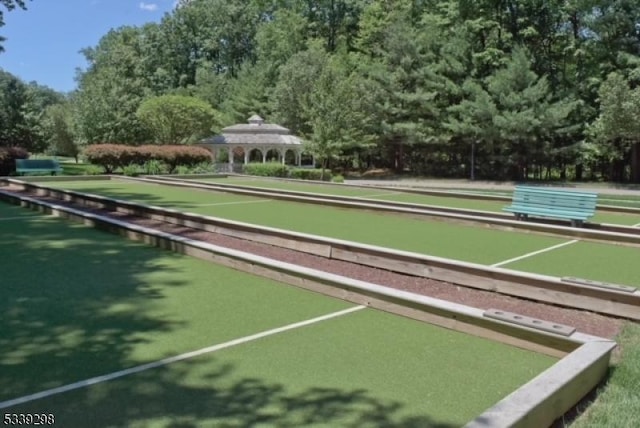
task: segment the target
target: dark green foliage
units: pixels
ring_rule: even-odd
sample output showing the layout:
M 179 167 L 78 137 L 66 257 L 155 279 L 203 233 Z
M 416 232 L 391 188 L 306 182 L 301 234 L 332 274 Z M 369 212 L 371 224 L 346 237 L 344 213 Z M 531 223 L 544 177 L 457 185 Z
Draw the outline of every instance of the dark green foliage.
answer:
M 311 180 L 321 181 L 319 180 L 329 181 L 332 179 L 332 175 L 330 171 L 324 171 L 324 174 L 322 169 L 298 168 L 291 168 L 289 176 L 294 179 Z
M 272 177 L 287 177 L 289 170 L 287 166 L 277 162 L 271 162 L 269 163 L 251 163 L 244 165 L 243 170 L 244 173 L 250 175 Z
M 399 172 L 466 178 L 476 171 L 481 178 L 535 178 L 640 180 L 640 136 L 602 137 L 609 114 L 600 90 L 611 71 L 620 75 L 631 92 L 640 85 L 640 1 L 622 0 L 553 2 L 546 0 L 420 0 L 338 0 L 334 1 L 184 0 L 158 23 L 110 30 L 96 46 L 83 50 L 89 66 L 78 74 L 79 89 L 70 96 L 70 121 L 45 113 L 48 106 L 64 102 L 40 88 L 26 85 L 8 74 L 0 74 L 0 146 L 20 145 L 32 151 L 51 150 L 72 153 L 74 145 L 111 142 L 139 146 L 153 141 L 176 142 L 172 132 L 159 135 L 135 114 L 143 103 L 165 95 L 196 97 L 216 110 L 216 122 L 206 129 L 195 124 L 184 125 L 180 138 L 195 140 L 258 114 L 304 138 L 307 150 L 326 168 L 391 168 Z M 10 8 L 24 2 L 7 0 L 0 3 Z
M 29 156 L 27 151 L 19 147 L 0 147 L 0 176 L 5 176 L 10 175 L 15 172 L 15 159 L 27 159 Z

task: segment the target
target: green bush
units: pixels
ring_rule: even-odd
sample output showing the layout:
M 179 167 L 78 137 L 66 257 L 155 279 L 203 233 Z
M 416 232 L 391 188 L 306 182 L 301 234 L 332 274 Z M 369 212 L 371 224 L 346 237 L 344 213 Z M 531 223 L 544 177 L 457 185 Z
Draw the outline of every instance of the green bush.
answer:
M 195 174 L 203 174 L 212 173 L 214 170 L 214 165 L 210 162 L 204 162 L 196 165 L 191 168 L 190 169 L 190 173 Z
M 142 166 L 138 165 L 132 163 L 132 164 L 127 165 L 122 168 L 123 172 L 124 175 L 134 177 L 139 175 L 144 172 L 141 167 Z
M 336 175 L 331 178 L 331 182 L 336 183 L 344 183 L 344 177 L 341 175 Z
M 159 146 L 147 145 L 138 147 L 114 144 L 97 144 L 89 146 L 85 149 L 84 156 L 88 162 L 103 167 L 106 173 L 112 173 L 118 168 L 123 168 L 130 165 L 137 165 L 142 167 L 149 162 L 156 161 L 165 164 L 164 170 L 170 174 L 180 165 L 192 167 L 202 163 L 211 161 L 211 155 L 209 151 L 200 147 L 176 145 Z M 131 167 L 127 171 L 132 172 Z M 144 171 L 144 167 L 138 170 Z
M 191 168 L 187 166 L 183 165 L 179 165 L 175 170 L 174 172 L 179 175 L 186 175 L 191 173 Z
M 295 168 L 290 170 L 290 177 L 295 179 L 310 180 L 321 180 L 322 173 L 322 169 L 299 168 Z M 333 178 L 330 170 L 325 170 L 323 181 L 329 181 Z
M 183 165 L 191 167 L 202 163 L 211 161 L 211 153 L 207 150 L 201 147 L 172 145 L 170 146 L 158 146 L 159 152 L 157 159 L 162 161 L 168 166 L 170 175 L 179 165 Z
M 99 175 L 103 173 L 103 168 L 100 167 L 95 165 L 89 165 L 84 168 L 84 172 L 82 172 L 86 175 Z
M 16 168 L 15 161 L 17 159 L 26 159 L 29 157 L 28 153 L 25 149 L 18 147 L 0 147 L 0 176 L 6 175 L 10 175 L 14 173 Z
M 152 159 L 147 161 L 142 165 L 142 169 L 146 175 L 158 175 L 167 173 L 168 167 L 162 162 L 156 159 Z
M 271 177 L 288 177 L 289 168 L 287 166 L 277 162 L 271 162 L 269 163 L 251 163 L 244 165 L 243 172 L 249 175 Z

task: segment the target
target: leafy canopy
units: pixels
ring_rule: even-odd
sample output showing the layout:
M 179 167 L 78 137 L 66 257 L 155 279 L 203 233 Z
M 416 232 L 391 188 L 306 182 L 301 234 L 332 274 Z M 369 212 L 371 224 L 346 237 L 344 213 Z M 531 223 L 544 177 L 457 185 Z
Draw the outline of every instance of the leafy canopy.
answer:
M 150 98 L 142 102 L 136 114 L 143 125 L 148 128 L 157 143 L 164 144 L 184 144 L 196 141 L 210 133 L 216 122 L 216 111 L 207 103 L 197 98 L 179 95 L 165 95 Z

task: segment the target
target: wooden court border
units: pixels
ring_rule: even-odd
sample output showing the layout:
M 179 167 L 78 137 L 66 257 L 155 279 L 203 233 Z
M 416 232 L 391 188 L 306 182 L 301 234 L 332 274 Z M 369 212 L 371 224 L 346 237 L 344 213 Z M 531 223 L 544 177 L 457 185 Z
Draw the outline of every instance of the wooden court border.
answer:
M 428 278 L 464 286 L 562 306 L 586 310 L 640 321 L 640 289 L 633 292 L 612 288 L 593 287 L 564 281 L 560 278 L 477 264 L 354 242 L 301 233 L 201 215 L 78 192 L 44 187 L 36 184 L 10 180 L 15 184 L 19 184 L 25 189 L 43 196 L 48 196 L 93 208 L 102 208 L 238 238 L 258 242 L 333 259 L 350 262 L 415 276 Z

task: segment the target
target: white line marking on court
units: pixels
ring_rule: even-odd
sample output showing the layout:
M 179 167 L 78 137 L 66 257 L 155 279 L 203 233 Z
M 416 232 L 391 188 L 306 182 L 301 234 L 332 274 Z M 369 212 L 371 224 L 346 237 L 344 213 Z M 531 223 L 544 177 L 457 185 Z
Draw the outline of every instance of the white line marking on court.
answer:
M 640 223 L 636 224 L 631 227 L 640 227 Z
M 547 252 L 566 246 L 579 242 L 579 240 L 573 240 L 559 244 L 546 248 L 540 250 L 525 254 L 521 256 L 513 258 L 491 265 L 491 267 L 497 267 L 517 261 L 530 257 L 543 253 Z
M 258 203 L 263 202 L 268 202 L 273 201 L 270 199 L 262 199 L 258 200 L 247 201 L 225 202 L 218 203 L 198 204 L 191 204 L 190 206 L 198 207 L 211 206 L 225 205 L 242 204 Z
M 318 317 L 272 329 L 219 344 L 141 365 L 104 375 L 91 378 L 32 394 L 1 402 L 0 403 L 0 409 L 2 409 L 59 394 L 78 389 L 156 368 L 170 364 L 239 345 L 266 337 L 345 315 L 364 309 L 367 306 L 356 306 L 347 309 Z

